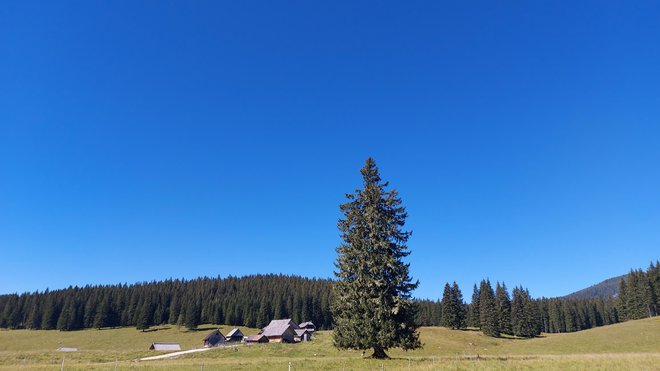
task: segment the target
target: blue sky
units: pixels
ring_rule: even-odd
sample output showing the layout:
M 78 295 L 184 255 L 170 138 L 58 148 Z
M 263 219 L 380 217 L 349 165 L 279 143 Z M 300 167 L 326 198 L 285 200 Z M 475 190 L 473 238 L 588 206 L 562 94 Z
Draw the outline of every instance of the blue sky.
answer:
M 535 297 L 563 295 L 660 258 L 660 8 L 657 2 L 558 1 L 456 2 L 171 1 L 15 2 L 2 3 L 0 24 L 0 293 L 92 284 L 266 273 L 331 277 L 339 235 L 336 225 L 344 195 L 360 185 L 359 171 L 368 155 L 376 159 L 383 177 L 399 191 L 409 212 L 411 274 L 421 282 L 417 297 L 439 298 L 444 282 L 456 279 L 468 299 L 473 285 L 484 277 L 527 286 Z

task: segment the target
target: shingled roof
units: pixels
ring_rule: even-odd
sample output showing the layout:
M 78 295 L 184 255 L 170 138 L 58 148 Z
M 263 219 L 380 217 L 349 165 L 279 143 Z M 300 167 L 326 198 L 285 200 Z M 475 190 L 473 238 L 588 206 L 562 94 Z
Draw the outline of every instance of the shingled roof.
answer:
M 243 333 L 237 328 L 235 328 L 229 332 L 226 337 L 228 338 L 232 337 L 236 335 L 237 336 L 243 336 Z
M 262 334 L 266 336 L 280 336 L 286 332 L 289 327 L 294 331 L 299 329 L 298 325 L 290 319 L 283 319 L 281 320 L 272 320 L 269 325 L 264 328 Z

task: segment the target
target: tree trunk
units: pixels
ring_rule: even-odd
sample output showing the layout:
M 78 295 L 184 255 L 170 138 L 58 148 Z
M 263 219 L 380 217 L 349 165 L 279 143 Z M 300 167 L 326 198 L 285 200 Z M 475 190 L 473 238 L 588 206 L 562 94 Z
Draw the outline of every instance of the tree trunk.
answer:
M 389 359 L 389 357 L 385 352 L 383 348 L 378 346 L 374 346 L 374 352 L 371 356 L 371 358 L 376 359 Z

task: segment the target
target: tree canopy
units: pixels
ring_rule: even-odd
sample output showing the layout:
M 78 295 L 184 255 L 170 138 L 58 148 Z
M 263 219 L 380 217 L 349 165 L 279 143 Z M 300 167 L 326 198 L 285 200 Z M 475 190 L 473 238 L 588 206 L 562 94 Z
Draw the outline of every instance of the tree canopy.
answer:
M 395 189 L 386 190 L 388 183 L 381 180 L 375 161 L 370 157 L 361 171 L 364 187 L 346 196 L 349 201 L 339 206 L 345 217 L 339 220 L 338 225 L 343 242 L 337 249 L 336 278 L 333 295 L 334 345 L 341 349 L 373 349 L 373 358 L 387 358 L 386 350 L 397 347 L 407 350 L 421 347 L 415 319 L 417 307 L 410 294 L 419 284 L 409 276 L 409 264 L 402 260 L 410 254 L 406 244 L 412 232 L 402 230 L 407 214 Z

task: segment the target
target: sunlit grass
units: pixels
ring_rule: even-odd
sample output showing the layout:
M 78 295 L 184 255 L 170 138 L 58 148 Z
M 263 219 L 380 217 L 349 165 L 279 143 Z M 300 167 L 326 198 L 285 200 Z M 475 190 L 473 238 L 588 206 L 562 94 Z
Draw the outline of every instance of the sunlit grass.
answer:
M 171 326 L 160 327 L 144 332 L 129 328 L 76 331 L 72 332 L 16 330 L 0 332 L 0 369 L 7 370 L 24 369 L 47 370 L 59 369 L 64 358 L 65 370 L 113 370 L 116 364 L 117 369 L 156 370 L 200 370 L 203 366 L 205 370 L 287 370 L 290 362 L 293 369 L 376 370 L 382 367 L 388 370 L 476 369 L 595 369 L 610 370 L 629 369 L 652 370 L 660 369 L 660 317 L 608 326 L 570 334 L 549 334 L 533 339 L 489 338 L 476 331 L 456 331 L 434 327 L 420 329 L 424 349 L 408 352 L 395 349 L 388 351 L 393 360 L 383 361 L 364 359 L 361 351 L 338 351 L 332 345 L 331 332 L 319 332 L 313 342 L 294 344 L 264 344 L 238 347 L 234 349 L 214 349 L 207 352 L 186 355 L 176 359 L 137 362 L 136 359 L 159 353 L 147 350 L 152 341 L 178 341 L 184 350 L 202 347 L 202 337 L 218 325 L 200 326 L 205 330 L 189 331 Z M 56 352 L 58 347 L 77 347 L 80 351 L 71 353 Z M 240 327 L 245 334 L 254 334 L 257 330 Z M 221 325 L 221 329 L 225 334 L 233 327 Z

